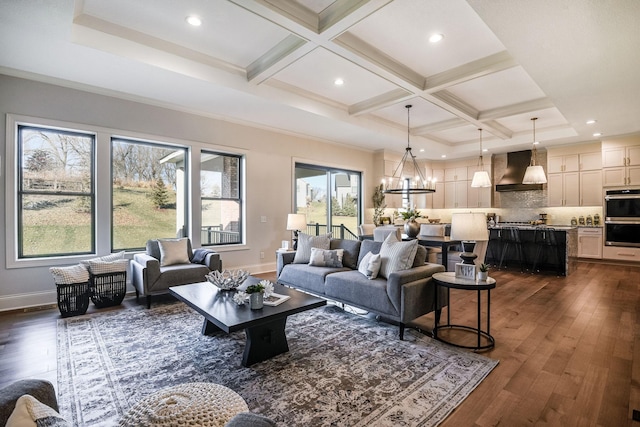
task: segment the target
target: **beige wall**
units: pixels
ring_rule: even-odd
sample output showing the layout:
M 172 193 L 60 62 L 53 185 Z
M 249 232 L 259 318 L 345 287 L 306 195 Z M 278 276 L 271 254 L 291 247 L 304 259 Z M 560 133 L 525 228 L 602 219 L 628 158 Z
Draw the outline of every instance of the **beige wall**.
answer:
M 367 208 L 371 208 L 370 200 L 375 182 L 373 153 L 250 127 L 214 119 L 82 91 L 0 75 L 0 125 L 2 166 L 0 178 L 0 199 L 5 207 L 6 195 L 6 114 L 13 114 L 109 128 L 153 137 L 180 140 L 194 147 L 226 149 L 246 154 L 246 182 L 247 244 L 241 247 L 221 249 L 224 268 L 245 268 L 253 272 L 271 271 L 275 269 L 275 251 L 291 234 L 285 230 L 286 217 L 292 208 L 293 165 L 295 161 L 346 168 L 363 172 L 364 201 Z M 6 230 L 2 226 L 0 250 L 0 311 L 14 308 L 55 302 L 55 286 L 47 267 L 17 268 L 6 269 Z M 0 222 L 6 225 L 6 211 L 2 209 Z M 98 252 L 104 252 L 108 247 L 101 241 Z M 260 221 L 261 216 L 268 218 L 266 224 Z M 366 210 L 365 223 L 370 218 Z M 99 229 L 110 224 L 98 224 Z M 191 227 L 200 225 L 195 221 Z M 265 259 L 259 258 L 262 251 Z

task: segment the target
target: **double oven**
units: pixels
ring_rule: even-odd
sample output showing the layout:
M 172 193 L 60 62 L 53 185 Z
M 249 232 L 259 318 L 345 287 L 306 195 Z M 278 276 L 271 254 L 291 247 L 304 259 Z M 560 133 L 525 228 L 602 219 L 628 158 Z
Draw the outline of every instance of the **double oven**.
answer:
M 640 247 L 640 189 L 623 189 L 613 190 L 606 190 L 604 199 L 605 211 L 605 246 Z

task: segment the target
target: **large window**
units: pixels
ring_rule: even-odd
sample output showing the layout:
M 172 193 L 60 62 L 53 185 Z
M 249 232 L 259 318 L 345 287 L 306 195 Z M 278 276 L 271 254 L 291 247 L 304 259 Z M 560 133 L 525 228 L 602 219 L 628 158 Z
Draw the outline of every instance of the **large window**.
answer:
M 187 236 L 187 189 L 185 175 L 187 168 L 187 148 L 121 138 L 112 138 L 111 145 L 112 171 L 112 251 L 144 248 L 147 240 L 153 238 L 166 238 Z
M 360 201 L 361 189 L 361 174 L 357 172 L 304 164 L 296 164 L 295 171 L 295 199 L 296 213 L 306 214 L 308 226 L 306 231 L 311 234 L 320 234 L 331 232 L 335 238 L 357 239 L 357 227 L 361 221 Z
M 18 252 L 18 259 L 94 253 L 95 249 L 94 236 L 95 223 L 94 206 L 95 199 L 94 178 L 94 164 L 95 134 L 41 127 L 18 125 L 18 190 L 17 194 Z
M 242 197 L 241 174 L 242 160 L 240 156 L 205 151 L 201 152 L 201 172 L 200 179 L 202 215 L 201 244 L 204 245 L 237 244 L 242 243 Z

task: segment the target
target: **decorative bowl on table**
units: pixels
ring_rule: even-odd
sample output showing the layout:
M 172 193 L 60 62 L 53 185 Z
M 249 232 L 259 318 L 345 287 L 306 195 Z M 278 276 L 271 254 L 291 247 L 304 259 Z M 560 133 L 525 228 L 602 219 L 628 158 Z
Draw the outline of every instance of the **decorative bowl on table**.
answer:
M 429 223 L 435 224 L 440 223 L 440 219 L 438 218 L 431 218 L 427 220 L 429 221 Z
M 249 275 L 249 271 L 239 270 L 224 270 L 221 272 L 217 271 L 213 271 L 205 276 L 207 280 L 221 290 L 234 290 L 239 286 L 246 280 Z

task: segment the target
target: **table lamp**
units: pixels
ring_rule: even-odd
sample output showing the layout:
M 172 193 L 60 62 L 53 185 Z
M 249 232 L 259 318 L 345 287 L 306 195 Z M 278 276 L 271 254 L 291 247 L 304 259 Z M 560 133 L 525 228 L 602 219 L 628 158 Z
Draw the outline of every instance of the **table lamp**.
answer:
M 464 264 L 469 264 L 474 265 L 474 261 L 477 256 L 474 251 L 476 241 L 484 241 L 488 240 L 488 233 L 487 222 L 485 213 L 477 213 L 469 212 L 467 213 L 453 213 L 451 224 L 451 240 L 461 240 L 463 247 L 463 252 L 460 256 Z
M 301 230 L 305 230 L 307 226 L 306 214 L 288 214 L 287 223 L 287 230 L 293 231 L 294 235 L 293 240 L 293 249 L 297 251 L 298 234 Z

